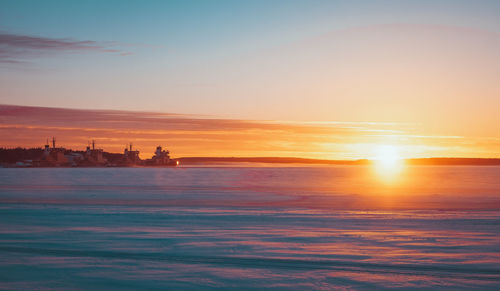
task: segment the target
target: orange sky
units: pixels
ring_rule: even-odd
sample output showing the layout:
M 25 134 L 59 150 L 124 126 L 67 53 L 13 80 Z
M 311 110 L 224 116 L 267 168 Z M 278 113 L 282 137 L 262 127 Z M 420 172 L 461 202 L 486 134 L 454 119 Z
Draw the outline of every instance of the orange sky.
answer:
M 88 140 L 95 139 L 98 146 L 109 152 L 122 152 L 127 143 L 132 142 L 140 151 L 143 158 L 150 157 L 156 146 L 161 145 L 171 150 L 173 157 L 198 156 L 265 156 L 298 157 L 329 159 L 356 159 L 376 157 L 379 148 L 388 145 L 394 146 L 403 158 L 421 157 L 500 157 L 500 138 L 488 137 L 438 135 L 427 135 L 418 124 L 353 122 L 306 122 L 262 121 L 227 119 L 220 119 L 213 117 L 126 111 L 61 109 L 55 108 L 14 106 L 2 105 L 0 109 L 0 133 L 2 137 L 0 147 L 14 147 L 18 146 L 35 147 L 43 146 L 47 137 L 57 136 L 58 146 L 75 149 L 84 149 Z

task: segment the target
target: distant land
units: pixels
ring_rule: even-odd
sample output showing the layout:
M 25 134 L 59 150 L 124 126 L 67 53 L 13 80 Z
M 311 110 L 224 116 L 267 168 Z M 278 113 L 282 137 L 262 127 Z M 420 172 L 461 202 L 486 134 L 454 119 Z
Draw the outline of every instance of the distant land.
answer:
M 318 159 L 287 157 L 182 157 L 171 160 L 178 161 L 180 165 L 223 165 L 241 163 L 281 164 L 338 165 L 368 165 L 373 163 L 373 160 L 366 159 L 352 160 L 338 160 Z M 416 159 L 406 159 L 406 164 L 413 165 L 462 165 L 485 166 L 500 166 L 500 158 L 420 158 Z M 24 148 L 0 148 L 0 166 L 9 166 L 14 165 L 20 161 L 33 160 L 43 155 L 44 151 L 42 148 L 32 148 L 28 149 Z M 124 155 L 119 153 L 110 153 L 102 150 L 98 150 L 104 159 L 115 165 L 123 160 Z M 67 153 L 83 155 L 81 157 L 86 157 L 86 151 L 76 151 L 63 149 Z M 134 164 L 137 166 L 143 165 L 147 166 L 147 164 Z M 95 151 L 87 149 L 92 153 Z M 92 166 L 95 164 L 90 164 L 86 166 Z M 102 164 L 99 166 L 106 166 Z
M 177 158 L 181 165 L 202 165 L 234 163 L 273 163 L 296 164 L 316 164 L 339 165 L 367 165 L 373 163 L 373 161 L 368 159 L 350 160 L 336 160 L 316 159 L 285 157 L 183 157 L 181 158 Z M 406 163 L 412 165 L 465 165 L 488 166 L 493 166 L 500 165 L 500 158 L 419 158 L 417 159 L 406 159 Z

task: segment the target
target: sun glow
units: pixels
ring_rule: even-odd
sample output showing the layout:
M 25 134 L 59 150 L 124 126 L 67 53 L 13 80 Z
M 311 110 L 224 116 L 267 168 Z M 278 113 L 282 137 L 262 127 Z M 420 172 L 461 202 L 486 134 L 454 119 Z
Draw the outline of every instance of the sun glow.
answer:
M 391 182 L 395 180 L 400 172 L 402 171 L 404 163 L 399 153 L 399 149 L 395 146 L 391 145 L 379 145 L 376 149 L 374 160 L 375 170 L 379 177 L 385 182 Z

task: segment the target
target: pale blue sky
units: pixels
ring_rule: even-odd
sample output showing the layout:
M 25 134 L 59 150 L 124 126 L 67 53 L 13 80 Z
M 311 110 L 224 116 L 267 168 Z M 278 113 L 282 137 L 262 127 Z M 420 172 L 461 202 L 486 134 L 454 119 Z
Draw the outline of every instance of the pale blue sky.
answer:
M 12 1 L 0 0 L 0 33 L 5 35 L 0 47 L 0 88 L 0 103 L 9 104 L 102 109 L 126 109 L 201 114 L 251 119 L 296 120 L 384 121 L 415 122 L 425 113 L 432 120 L 443 115 L 443 110 L 428 110 L 427 105 L 445 106 L 451 115 L 450 126 L 463 117 L 463 111 L 471 107 L 470 100 L 480 100 L 478 111 L 484 116 L 499 104 L 495 86 L 500 58 L 498 51 L 500 28 L 500 1 L 174 1 Z M 5 34 L 10 42 L 13 36 L 40 37 L 28 49 L 6 42 Z M 36 47 L 40 42 L 46 46 L 50 40 L 63 40 L 71 43 L 56 47 Z M 70 47 L 79 41 L 92 41 L 89 48 Z

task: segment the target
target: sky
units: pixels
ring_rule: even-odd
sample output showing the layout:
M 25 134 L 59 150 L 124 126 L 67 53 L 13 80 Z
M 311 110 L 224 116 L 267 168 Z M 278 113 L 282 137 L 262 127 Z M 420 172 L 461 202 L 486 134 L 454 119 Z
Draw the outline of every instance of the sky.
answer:
M 0 8 L 0 104 L 32 107 L 0 107 L 0 129 L 11 138 L 1 140 L 1 146 L 45 143 L 42 134 L 32 134 L 30 141 L 8 134 L 22 127 L 26 130 L 35 126 L 54 126 L 74 129 L 58 133 L 62 139 L 75 146 L 84 139 L 96 137 L 80 131 L 87 128 L 70 114 L 56 125 L 42 118 L 47 107 L 77 109 L 79 113 L 94 117 L 96 112 L 118 110 L 130 118 L 145 118 L 154 112 L 165 121 L 178 114 L 189 120 L 197 120 L 199 129 L 171 126 L 168 133 L 158 137 L 123 136 L 119 139 L 96 134 L 111 149 L 121 148 L 127 137 L 146 147 L 156 143 L 173 144 L 180 155 L 231 156 L 299 156 L 321 158 L 370 158 L 374 147 L 388 144 L 395 145 L 404 157 L 452 156 L 469 157 L 500 157 L 500 19 L 500 1 L 146 1 L 15 1 L 1 0 Z M 141 122 L 127 122 L 127 132 L 146 130 Z M 104 121 L 93 128 L 112 130 L 117 121 Z M 165 122 L 159 121 L 146 128 L 150 131 L 161 132 Z M 174 133 L 188 132 L 195 141 L 181 141 Z M 245 124 L 244 129 L 228 129 L 225 122 Z M 216 132 L 224 134 L 216 141 L 206 136 Z M 29 118 L 24 115 L 26 110 L 38 112 Z M 271 125 L 279 134 L 268 132 Z M 54 114 L 74 112 L 53 110 Z M 222 125 L 212 120 L 225 120 Z

